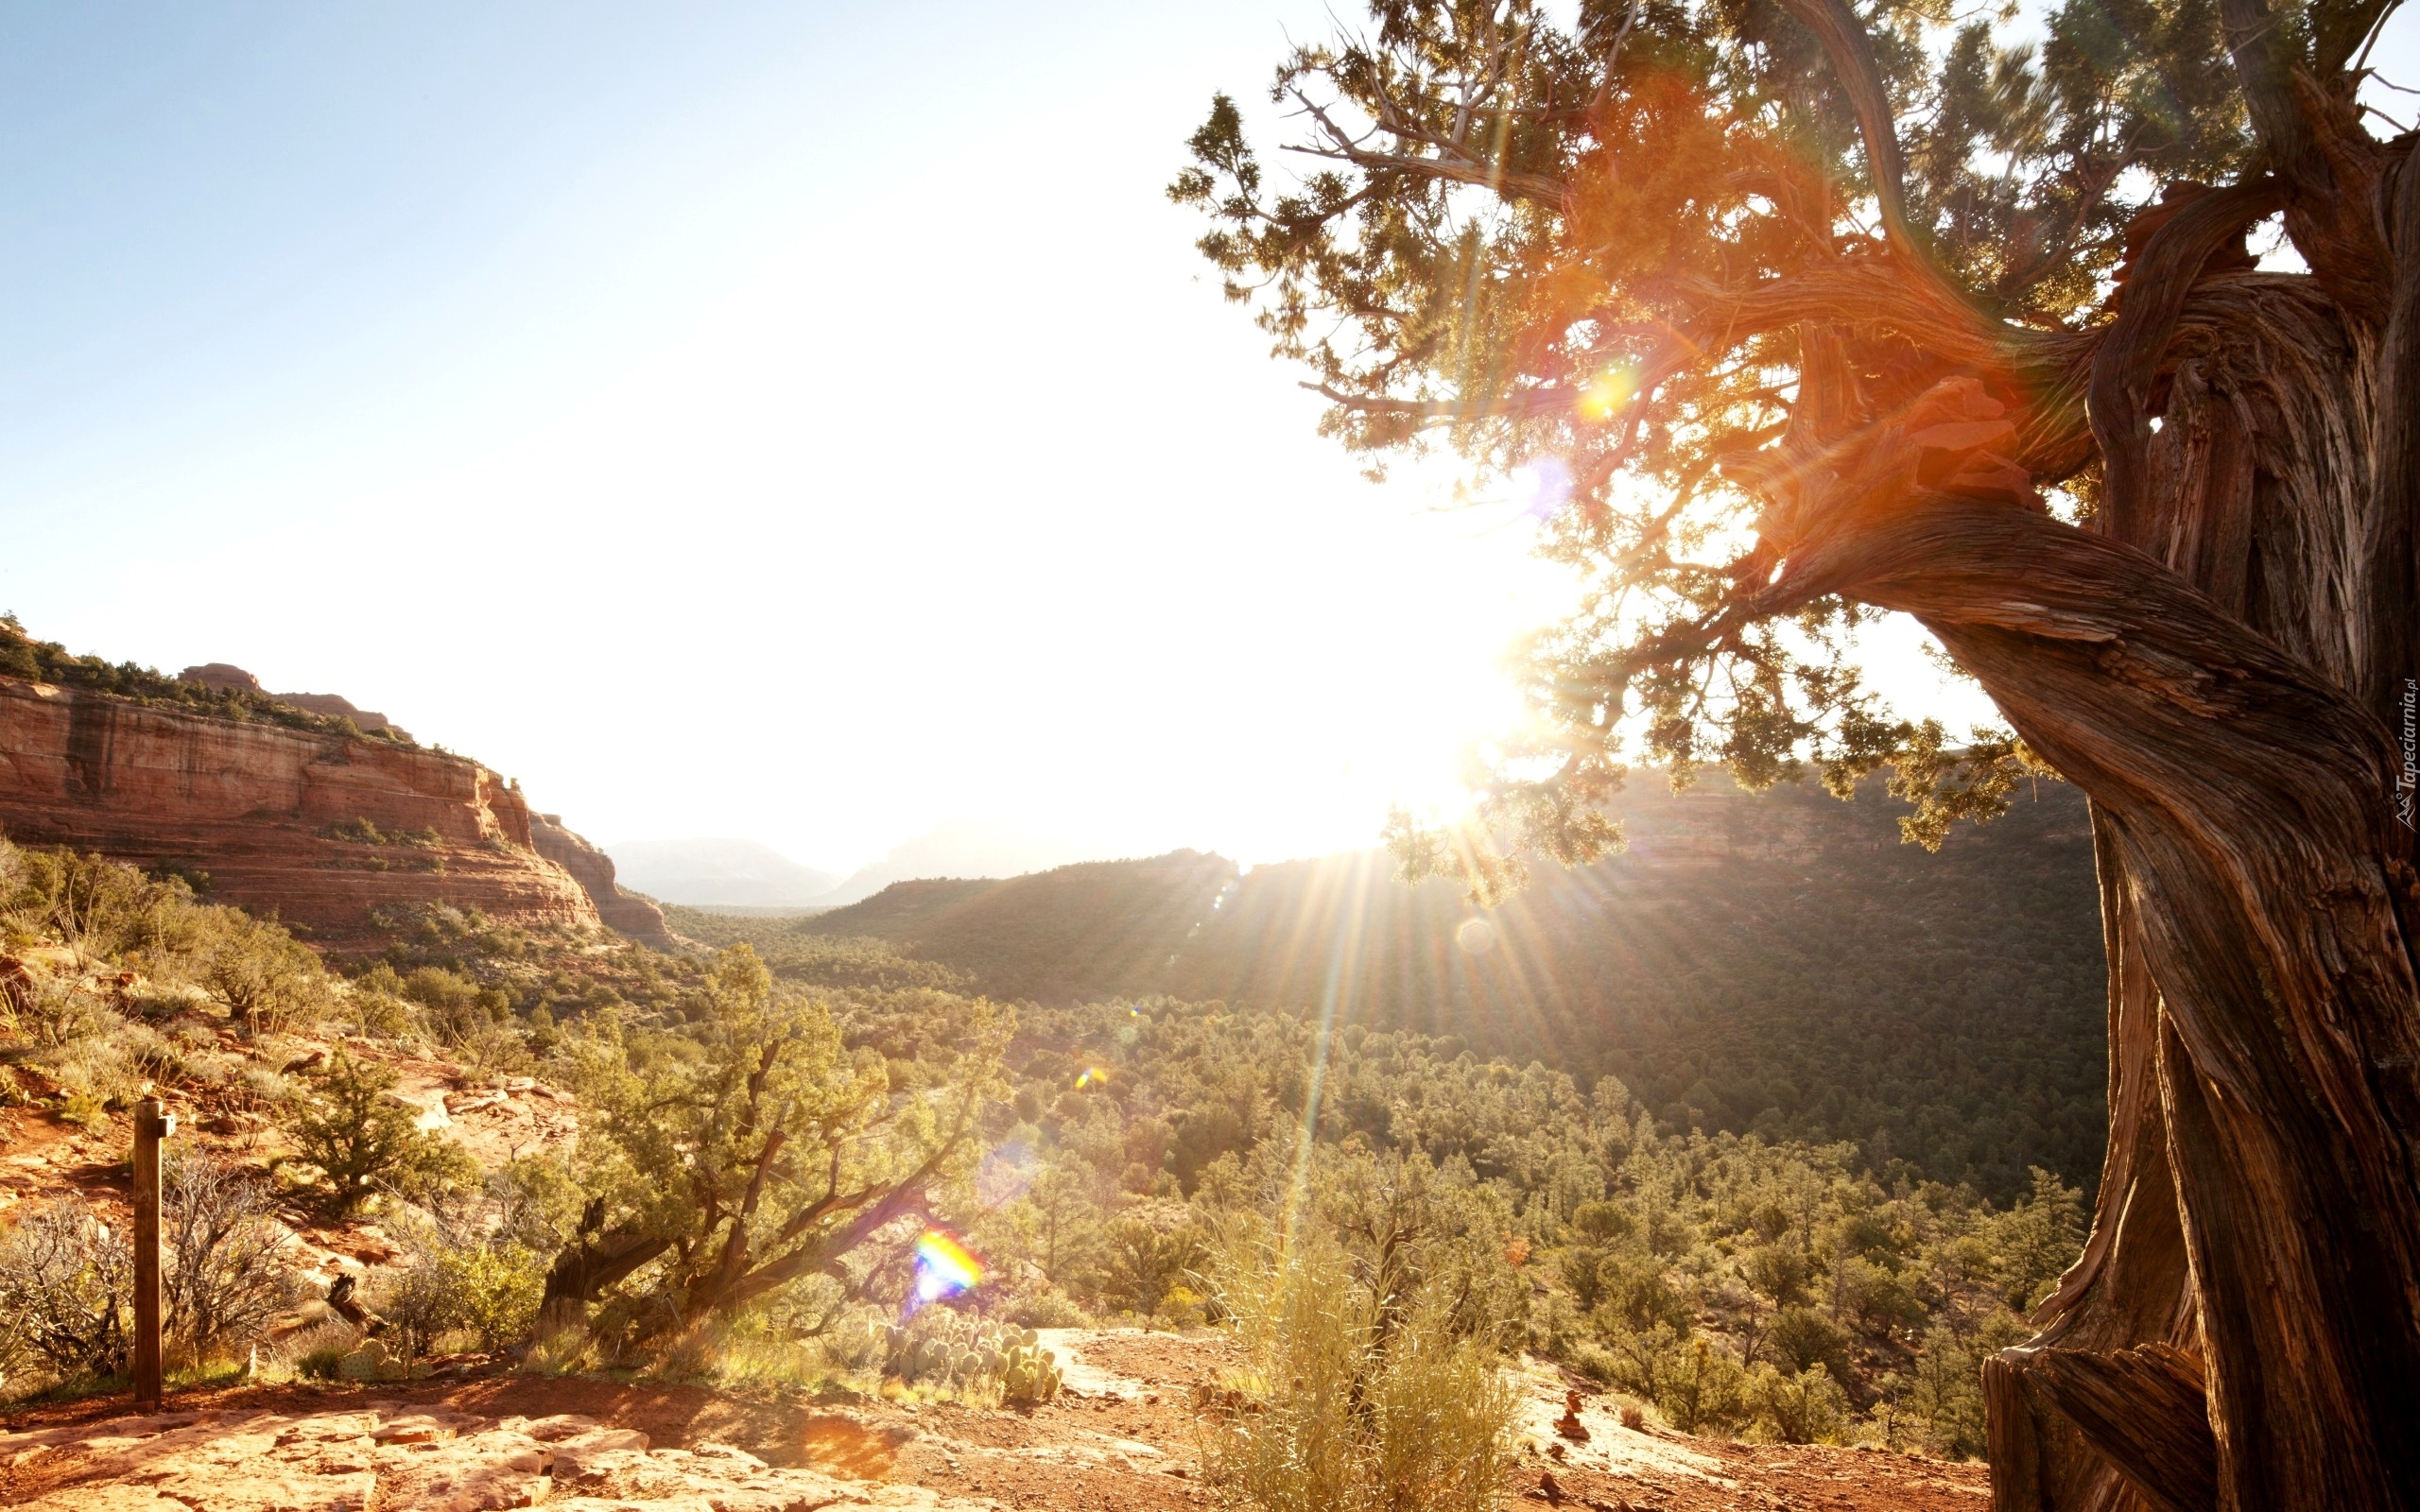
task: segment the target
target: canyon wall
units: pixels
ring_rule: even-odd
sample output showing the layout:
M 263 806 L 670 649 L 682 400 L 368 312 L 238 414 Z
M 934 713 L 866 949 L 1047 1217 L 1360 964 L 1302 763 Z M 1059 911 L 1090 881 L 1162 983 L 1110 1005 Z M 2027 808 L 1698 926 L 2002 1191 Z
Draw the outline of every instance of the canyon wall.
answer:
M 599 847 L 563 826 L 560 815 L 532 813 L 529 819 L 534 847 L 542 856 L 564 868 L 580 884 L 595 903 L 605 923 L 625 936 L 659 949 L 669 949 L 675 944 L 661 908 L 653 902 L 623 892 L 617 883 L 614 863 Z
M 446 902 L 523 926 L 598 926 L 600 910 L 578 878 L 536 850 L 530 814 L 517 787 L 466 758 L 369 739 L 233 720 L 0 675 L 0 833 L 25 845 L 63 844 L 147 866 L 165 863 L 209 874 L 209 898 L 277 915 L 319 943 L 362 943 L 376 937 L 371 911 L 386 903 Z

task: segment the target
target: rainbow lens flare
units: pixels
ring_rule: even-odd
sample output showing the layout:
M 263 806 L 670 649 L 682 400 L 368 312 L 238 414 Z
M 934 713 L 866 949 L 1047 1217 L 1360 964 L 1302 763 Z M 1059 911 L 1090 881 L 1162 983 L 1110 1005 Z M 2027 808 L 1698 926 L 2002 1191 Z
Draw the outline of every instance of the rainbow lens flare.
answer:
M 924 1303 L 968 1290 L 980 1282 L 986 1271 L 982 1262 L 954 1236 L 940 1228 L 928 1228 L 916 1243 L 915 1295 Z

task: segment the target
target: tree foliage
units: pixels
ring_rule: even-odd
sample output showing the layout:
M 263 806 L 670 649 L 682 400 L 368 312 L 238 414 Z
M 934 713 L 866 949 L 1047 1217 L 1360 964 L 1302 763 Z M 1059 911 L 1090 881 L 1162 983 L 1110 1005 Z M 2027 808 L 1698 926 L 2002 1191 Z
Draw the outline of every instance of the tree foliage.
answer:
M 1524 0 L 1380 0 L 1364 27 L 1297 47 L 1278 68 L 1269 95 L 1297 126 L 1283 146 L 1305 170 L 1284 179 L 1264 163 L 1232 98 L 1216 100 L 1170 195 L 1213 218 L 1201 249 L 1330 404 L 1323 429 L 1374 458 L 1443 441 L 1496 474 L 1521 472 L 1548 513 L 1548 553 L 1577 575 L 1580 609 L 1532 645 L 1524 676 L 1536 719 L 1495 771 L 1479 829 L 1437 833 L 1402 819 L 1396 839 L 1413 869 L 1450 870 L 1488 896 L 1519 879 L 1524 847 L 1568 864 L 1619 843 L 1603 807 L 1634 753 L 1686 782 L 1704 760 L 1760 788 L 1811 761 L 1837 789 L 1889 763 L 1915 840 L 1937 846 L 1948 822 L 1995 815 L 2034 758 L 2005 731 L 1956 743 L 1937 722 L 1892 714 L 1860 680 L 1852 632 L 1877 613 L 1824 580 L 1823 533 L 1772 495 L 1789 477 L 1778 440 L 1881 423 L 1931 448 L 1928 477 L 1950 480 L 1986 439 L 2087 510 L 2096 487 L 2079 369 L 2152 186 L 2223 180 L 2255 164 L 2255 140 L 2210 0 L 2118 7 L 2070 0 L 2048 10 L 2039 41 L 2019 40 L 2015 12 L 1974 17 L 1917 0 L 1852 12 L 1841 0 L 1691 4 L 1589 0 L 1567 26 Z M 2297 9 L 2286 23 L 2308 47 L 2314 20 Z
M 679 1027 L 626 1025 L 610 1014 L 592 1019 L 559 1049 L 572 1082 L 596 1112 L 583 1142 L 584 1177 L 596 1194 L 550 1281 L 549 1297 L 584 1302 L 651 1264 L 648 1292 L 673 1318 L 730 1315 L 800 1278 L 839 1268 L 855 1249 L 904 1218 L 922 1214 L 944 1187 L 966 1179 L 978 1150 L 979 1115 L 998 1091 L 993 1061 L 1008 1022 L 988 1004 L 969 1003 L 942 1046 L 923 1059 L 925 1081 L 900 1087 L 878 1050 L 849 1050 L 828 1007 L 809 995 L 779 987 L 752 948 L 726 950 Z

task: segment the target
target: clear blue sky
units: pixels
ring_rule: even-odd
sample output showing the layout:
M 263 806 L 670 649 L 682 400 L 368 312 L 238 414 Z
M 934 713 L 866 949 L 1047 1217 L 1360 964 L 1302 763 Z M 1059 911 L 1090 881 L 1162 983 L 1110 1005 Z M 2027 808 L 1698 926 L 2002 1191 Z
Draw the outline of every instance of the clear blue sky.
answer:
M 1195 220 L 1160 196 L 1214 88 L 1254 97 L 1286 42 L 1327 27 L 1325 8 L 1287 0 L 998 7 L 584 4 L 8 6 L 0 13 L 0 598 L 46 639 L 164 667 L 232 660 L 281 690 L 338 692 L 523 781 L 533 800 L 600 839 L 735 833 L 844 869 L 947 817 L 971 815 L 1115 854 L 1193 844 L 1256 860 L 1368 843 L 1389 799 L 1443 797 L 1463 744 L 1506 713 L 1491 663 L 1507 638 L 1554 607 L 1511 512 L 1440 515 L 1437 476 L 1370 487 L 1312 430 L 1316 410 L 1198 266 Z

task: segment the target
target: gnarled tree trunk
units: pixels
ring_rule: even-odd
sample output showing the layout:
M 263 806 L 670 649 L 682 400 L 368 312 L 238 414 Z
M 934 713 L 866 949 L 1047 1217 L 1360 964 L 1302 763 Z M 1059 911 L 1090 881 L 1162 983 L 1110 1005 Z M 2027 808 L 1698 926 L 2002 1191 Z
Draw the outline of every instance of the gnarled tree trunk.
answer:
M 1834 508 L 1821 552 L 1793 555 L 1791 576 L 1920 618 L 1995 698 L 2021 736 L 2092 799 L 2110 969 L 2111 1141 L 2086 1254 L 2035 1316 L 2041 1335 L 1986 1366 L 1996 1508 L 2378 1508 L 2420 1506 L 2420 996 L 2413 969 L 2420 904 L 2401 741 L 2415 638 L 2411 350 L 2420 257 L 2411 193 L 2392 198 L 2393 314 L 2378 330 L 2321 279 L 2203 270 L 2207 252 L 2277 200 L 2258 184 L 2174 218 L 2143 266 L 2169 276 L 2137 289 L 2099 352 L 2091 402 L 2108 479 L 2095 532 L 2068 529 L 2007 492 L 1949 484 Z M 1920 478 L 1949 471 L 1920 456 L 1934 431 L 1898 438 Z

